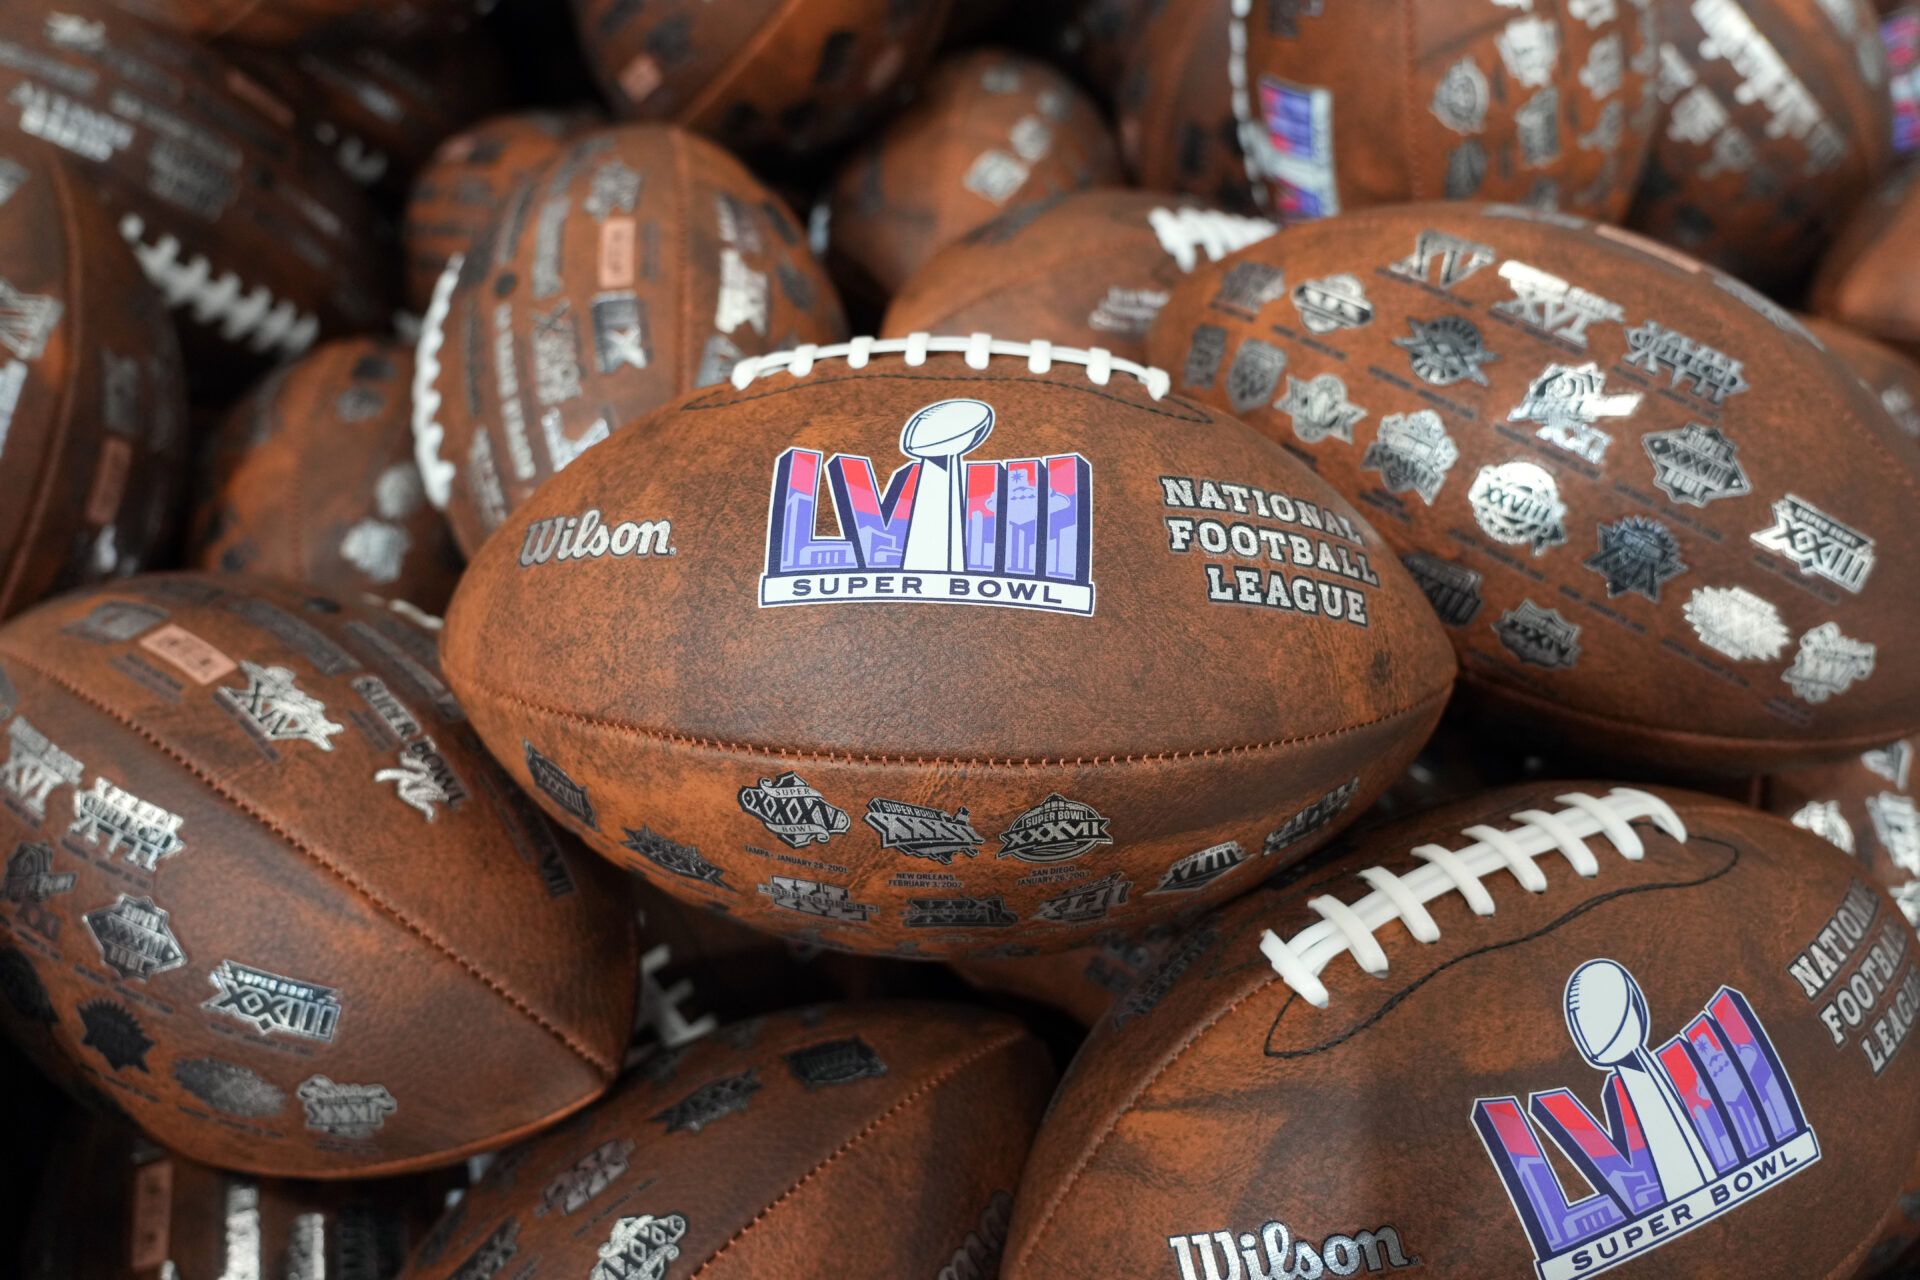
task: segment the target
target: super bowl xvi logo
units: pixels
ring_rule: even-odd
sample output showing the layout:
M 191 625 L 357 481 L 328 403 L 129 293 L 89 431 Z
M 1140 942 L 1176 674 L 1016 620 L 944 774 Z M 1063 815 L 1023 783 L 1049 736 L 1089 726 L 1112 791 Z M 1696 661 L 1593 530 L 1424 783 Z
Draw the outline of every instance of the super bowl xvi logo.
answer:
M 1023 459 L 966 462 L 964 457 L 987 440 L 995 424 L 994 409 L 980 400 L 958 399 L 928 404 L 902 427 L 899 450 L 914 461 L 894 471 L 882 492 L 870 458 L 838 453 L 823 463 L 821 452 L 793 446 L 776 461 L 770 507 L 766 570 L 761 580 L 762 607 L 860 601 L 898 601 L 989 605 L 1091 615 L 1096 604 L 1091 572 L 1091 463 L 1078 453 Z M 841 535 L 825 536 L 818 529 L 822 472 L 828 481 Z
M 1651 1026 L 1645 997 L 1631 973 L 1611 959 L 1593 959 L 1576 969 L 1566 985 L 1565 1016 L 1570 1036 L 1586 1062 L 1607 1074 L 1602 1122 L 1566 1087 L 1531 1094 L 1525 1109 L 1515 1096 L 1478 1099 L 1472 1119 L 1531 1241 L 1540 1280 L 1595 1275 L 1654 1249 L 1771 1188 L 1820 1159 L 1820 1149 L 1784 1066 L 1745 996 L 1723 985 L 1682 1031 L 1651 1052 L 1646 1045 Z M 1543 1151 L 1541 1131 L 1554 1143 L 1596 1193 L 1571 1201 Z

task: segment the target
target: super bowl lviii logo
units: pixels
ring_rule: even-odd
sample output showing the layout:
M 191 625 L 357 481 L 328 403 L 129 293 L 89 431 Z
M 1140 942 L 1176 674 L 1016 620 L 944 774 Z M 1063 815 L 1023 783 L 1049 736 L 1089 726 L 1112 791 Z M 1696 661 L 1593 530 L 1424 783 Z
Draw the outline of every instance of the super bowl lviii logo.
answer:
M 1781 1183 L 1820 1159 L 1820 1148 L 1775 1048 L 1744 995 L 1723 985 L 1679 1033 L 1649 1051 L 1650 1014 L 1641 989 L 1628 970 L 1610 959 L 1594 959 L 1577 968 L 1566 985 L 1565 1018 L 1573 1043 L 1590 1066 L 1605 1073 L 1602 1121 L 1567 1087 L 1532 1093 L 1525 1107 L 1514 1097 L 1482 1098 L 1473 1105 L 1473 1121 L 1532 1244 L 1540 1280 L 1596 1275 L 1660 1246 Z M 1541 1134 L 1552 1141 L 1594 1192 L 1571 1197 L 1545 1154 Z
M 791 447 L 779 455 L 773 478 L 765 574 L 761 577 L 760 604 L 768 606 L 861 602 L 920 602 L 1003 606 L 1085 615 L 1094 613 L 1095 595 L 1091 574 L 1092 465 L 1078 453 L 1019 459 L 967 461 L 996 425 L 994 409 L 979 400 L 959 399 L 934 402 L 915 413 L 902 428 L 899 448 L 911 461 L 893 471 L 883 491 L 877 482 L 873 459 Z M 839 534 L 822 533 L 819 508 L 823 475 L 830 488 Z

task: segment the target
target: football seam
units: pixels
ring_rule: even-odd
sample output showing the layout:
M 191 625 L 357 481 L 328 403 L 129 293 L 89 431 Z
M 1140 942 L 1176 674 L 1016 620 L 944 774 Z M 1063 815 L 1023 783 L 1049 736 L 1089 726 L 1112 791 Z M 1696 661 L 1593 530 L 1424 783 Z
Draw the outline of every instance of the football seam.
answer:
M 232 792 L 203 767 L 144 725 L 11 647 L 0 647 L 0 652 L 98 712 L 123 725 L 173 761 L 217 797 L 289 845 L 292 849 L 349 887 L 356 894 L 490 990 L 593 1068 L 607 1081 L 617 1075 L 618 1064 L 597 1054 L 535 1009 L 504 984 L 461 955 L 424 926 L 378 895 L 361 881 L 247 801 Z
M 875 371 L 870 365 L 864 369 L 829 372 L 824 379 L 818 371 L 801 378 L 782 370 L 768 373 L 767 377 L 786 375 L 792 384 L 755 392 L 737 391 L 725 383 L 712 395 L 680 404 L 676 412 L 721 410 L 756 400 L 846 381 L 880 379 L 941 382 L 980 381 L 1020 382 L 1084 393 L 1134 409 L 1194 425 L 1210 425 L 1217 421 L 1226 421 L 1225 415 L 1217 416 L 1171 390 L 1158 400 L 1145 403 L 1110 392 L 1089 381 L 1065 381 L 1040 375 L 1003 373 L 990 378 L 987 371 L 968 369 L 963 373 L 916 373 Z M 1165 408 L 1170 402 L 1199 410 L 1191 414 L 1175 413 Z M 882 359 L 893 358 L 876 352 Z
M 668 732 L 623 721 L 547 706 L 473 676 L 464 681 L 470 691 L 461 695 L 470 704 L 476 693 L 497 703 L 510 703 L 543 716 L 585 724 L 594 728 L 669 744 L 725 752 L 827 763 L 840 762 L 868 765 L 1050 768 L 1165 763 L 1280 750 L 1351 735 L 1421 712 L 1437 701 L 1444 701 L 1452 691 L 1452 682 L 1406 705 L 1365 721 L 1315 733 L 1246 744 L 1156 752 L 1066 757 L 1013 757 L 867 753 L 746 743 Z
M 1016 1027 L 973 1051 L 927 1079 L 896 1101 L 842 1142 L 777 1197 L 736 1230 L 691 1273 L 687 1280 L 700 1280 L 741 1239 L 835 1163 L 898 1115 L 980 1060 L 1014 1047 L 1027 1038 L 1026 1030 Z

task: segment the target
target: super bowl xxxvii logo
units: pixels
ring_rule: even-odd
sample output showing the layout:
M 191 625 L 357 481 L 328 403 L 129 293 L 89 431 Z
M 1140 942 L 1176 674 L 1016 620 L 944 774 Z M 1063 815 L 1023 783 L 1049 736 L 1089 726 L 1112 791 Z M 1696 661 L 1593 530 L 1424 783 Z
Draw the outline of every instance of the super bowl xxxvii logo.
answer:
M 894 471 L 882 491 L 870 458 L 839 453 L 824 461 L 821 452 L 793 446 L 782 453 L 775 464 L 760 604 L 765 607 L 846 602 L 916 602 L 1002 606 L 1091 616 L 1096 604 L 1091 572 L 1092 478 L 1089 460 L 1077 453 L 1013 460 L 965 461 L 992 434 L 996 412 L 981 400 L 957 399 L 928 404 L 903 426 L 898 447 L 912 461 Z M 829 536 L 819 532 L 820 490 L 824 472 L 840 532 Z
M 1610 959 L 1594 959 L 1582 965 L 1568 978 L 1564 1006 L 1568 1032 L 1584 1060 L 1607 1075 L 1601 1121 L 1566 1087 L 1531 1094 L 1525 1109 L 1516 1097 L 1482 1098 L 1473 1105 L 1473 1121 L 1533 1246 L 1539 1280 L 1561 1280 L 1598 1274 L 1665 1244 L 1775 1186 L 1819 1160 L 1820 1147 L 1774 1046 L 1744 995 L 1723 985 L 1681 1032 L 1649 1051 L 1650 1016 L 1644 994 L 1630 972 Z M 1594 1194 L 1570 1198 L 1541 1145 L 1542 1131 L 1578 1171 Z

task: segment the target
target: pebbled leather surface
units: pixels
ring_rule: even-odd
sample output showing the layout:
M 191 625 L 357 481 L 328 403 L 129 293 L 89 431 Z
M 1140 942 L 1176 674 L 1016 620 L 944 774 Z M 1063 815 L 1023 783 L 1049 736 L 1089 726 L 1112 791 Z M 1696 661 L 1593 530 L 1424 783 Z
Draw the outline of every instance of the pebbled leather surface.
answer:
M 1355 840 L 1319 868 L 1257 890 L 1200 924 L 1182 969 L 1153 1008 L 1102 1022 L 1074 1063 L 1029 1159 L 1003 1273 L 1007 1280 L 1067 1276 L 1192 1277 L 1219 1245 L 1278 1221 L 1319 1256 L 1347 1259 L 1332 1237 L 1393 1233 L 1412 1274 L 1446 1277 L 1531 1275 L 1535 1252 L 1472 1117 L 1476 1100 L 1536 1096 L 1561 1088 L 1606 1125 L 1602 1096 L 1610 1072 L 1590 1066 L 1569 1036 L 1564 988 L 1575 967 L 1601 957 L 1623 966 L 1643 989 L 1649 1049 L 1682 1032 L 1724 985 L 1745 995 L 1782 1063 L 1820 1152 L 1791 1175 L 1618 1268 L 1619 1277 L 1703 1278 L 1742 1274 L 1841 1277 L 1857 1274 L 1911 1167 L 1920 1132 L 1920 1056 L 1899 1051 L 1876 1076 L 1860 1043 L 1892 1009 L 1900 983 L 1913 981 L 1913 936 L 1893 904 L 1858 884 L 1858 865 L 1795 827 L 1728 802 L 1666 792 L 1690 834 L 1682 844 L 1636 822 L 1647 855 L 1631 863 L 1602 836 L 1587 839 L 1600 871 L 1583 880 L 1557 852 L 1535 860 L 1547 888 L 1528 894 L 1503 870 L 1482 881 L 1496 912 L 1477 918 L 1457 893 L 1428 903 L 1439 939 L 1422 945 L 1399 923 L 1377 931 L 1388 969 L 1374 978 L 1343 953 L 1322 972 L 1330 1004 L 1314 1009 L 1278 979 L 1257 946 L 1265 928 L 1287 939 L 1318 918 L 1304 904 L 1321 893 L 1352 904 L 1369 891 L 1356 872 L 1377 865 L 1403 876 L 1420 864 L 1407 851 L 1429 842 L 1457 851 L 1475 822 L 1510 831 L 1510 814 L 1530 807 L 1558 813 L 1560 794 L 1606 794 L 1605 785 L 1555 782 L 1493 792 Z M 1853 891 L 1872 921 L 1811 996 L 1788 970 Z M 1885 989 L 1867 981 L 1866 1022 L 1831 1035 L 1820 1014 L 1859 973 L 1876 939 L 1895 949 L 1907 944 Z M 1592 1194 L 1556 1150 L 1550 1171 L 1571 1201 Z M 1629 1173 L 1636 1214 L 1661 1204 L 1659 1184 Z M 1375 1241 L 1372 1274 L 1395 1272 L 1387 1244 Z M 1189 1272 L 1171 1241 L 1200 1235 Z
M 0 168 L 8 198 L 0 204 L 0 272 L 13 318 L 5 355 L 0 360 L 0 619 L 73 585 L 141 568 L 170 531 L 185 476 L 188 413 L 178 346 L 164 308 L 146 286 L 88 185 L 39 150 L 0 137 Z
M 755 926 L 858 950 L 942 954 L 1007 944 L 1065 948 L 1105 928 L 1144 924 L 1235 888 L 1232 875 L 1190 893 L 1150 894 L 1177 861 L 1221 843 L 1301 857 L 1391 781 L 1437 719 L 1453 675 L 1450 655 L 1422 597 L 1357 515 L 1276 448 L 1231 420 L 1173 397 L 1157 402 L 1127 373 L 1099 387 L 1074 365 L 1035 375 L 1021 357 L 997 357 L 977 373 L 958 355 L 933 356 L 917 367 L 883 354 L 858 371 L 842 360 L 692 395 L 614 438 L 544 489 L 480 550 L 451 605 L 442 654 L 477 728 L 501 761 L 596 851 L 642 871 L 669 893 L 724 906 Z M 1089 529 L 1088 583 L 1050 582 L 1057 609 L 946 604 L 947 597 L 761 606 L 762 592 L 852 589 L 844 574 L 768 573 L 771 486 L 785 449 L 871 459 L 876 482 L 902 464 L 901 428 L 926 406 L 956 398 L 987 404 L 996 422 L 974 460 L 1055 458 L 1066 488 L 1049 489 L 1062 530 Z M 1211 517 L 1198 503 L 1229 499 L 1196 483 L 1192 508 L 1169 509 L 1162 477 L 1256 487 L 1293 496 L 1273 517 L 1218 515 L 1281 532 L 1286 566 L 1189 544 L 1174 551 L 1168 522 Z M 607 529 L 656 521 L 639 553 L 540 559 L 544 536 L 592 509 Z M 1208 601 L 1210 568 L 1228 585 L 1241 573 L 1312 603 L 1314 609 Z M 1089 470 L 1087 519 L 1070 525 L 1077 452 Z M 1366 625 L 1319 611 L 1322 593 L 1344 612 L 1350 589 L 1361 595 Z M 1055 550 L 1060 574 L 1077 574 L 1077 531 Z M 940 594 L 996 576 L 925 577 Z M 1339 572 L 1337 544 L 1377 586 Z M 925 835 L 901 804 L 934 826 L 932 846 L 908 853 Z M 816 886 L 793 904 L 781 876 Z M 800 549 L 802 516 L 777 528 Z M 932 920 L 911 908 L 916 897 L 943 904 Z M 956 902 L 976 924 L 941 924 Z
M 1373 212 L 1290 230 L 1192 277 L 1176 290 L 1148 343 L 1153 362 L 1174 371 L 1175 391 L 1240 409 L 1247 421 L 1313 463 L 1325 480 L 1367 510 L 1397 552 L 1421 555 L 1474 698 L 1503 708 L 1539 740 L 1701 768 L 1745 768 L 1846 754 L 1882 743 L 1920 725 L 1920 677 L 1905 623 L 1920 567 L 1899 552 L 1920 488 L 1912 453 L 1887 437 L 1884 408 L 1788 314 L 1729 279 L 1632 234 L 1498 206 L 1431 205 Z M 1851 567 L 1821 556 L 1841 554 L 1789 495 L 1873 543 Z M 1309 327 L 1349 276 L 1367 304 Z M 1609 549 L 1629 534 L 1653 545 Z M 1870 672 L 1856 645 L 1873 645 Z M 1844 672 L 1822 665 L 1848 653 Z
M 1653 0 L 1663 43 L 1660 91 L 1664 109 L 1647 170 L 1628 223 L 1771 292 L 1784 295 L 1803 283 L 1817 256 L 1891 164 L 1891 120 L 1886 65 L 1875 13 L 1868 0 L 1712 0 Z
M 405 209 L 402 237 L 407 257 L 407 305 L 424 314 L 444 265 L 454 254 L 470 252 L 481 243 L 495 215 L 516 188 L 559 152 L 567 139 L 602 123 L 597 111 L 537 110 L 494 116 L 443 140 L 415 179 Z
M 880 329 L 881 336 L 900 337 L 916 332 L 959 334 L 986 332 L 1006 337 L 1043 339 L 1066 346 L 1106 348 L 1122 358 L 1145 362 L 1147 331 L 1173 286 L 1186 274 L 1277 228 L 1260 220 L 1227 214 L 1187 197 L 1111 188 L 1066 195 L 1039 208 L 1016 209 L 944 247 L 907 279 L 894 298 Z
M 368 1176 L 451 1163 L 581 1107 L 611 1083 L 632 1026 L 637 949 L 627 900 L 599 860 L 572 856 L 482 752 L 437 672 L 431 634 L 386 609 L 328 599 L 263 579 L 164 574 L 71 595 L 14 619 L 0 633 L 0 700 L 9 752 L 0 787 L 0 848 L 11 888 L 0 908 L 0 1017 L 64 1079 L 106 1095 L 159 1142 L 205 1163 L 281 1176 Z
M 411 427 L 412 350 L 395 342 L 369 338 L 333 342 L 275 374 L 231 410 L 205 452 L 206 470 L 200 486 L 195 563 L 208 570 L 269 575 L 348 597 L 369 593 L 406 601 L 435 616 L 443 610 L 458 576 L 460 561 L 445 520 L 428 502 L 415 460 Z
M 467 257 L 442 324 L 423 326 L 420 362 L 435 399 L 415 409 L 442 434 L 430 470 L 451 470 L 447 516 L 463 550 L 470 553 L 545 480 L 604 438 L 683 392 L 721 381 L 740 357 L 843 337 L 846 326 L 838 299 L 785 205 L 726 152 L 681 128 L 629 124 L 581 136 L 515 189 L 491 226 L 486 245 Z
M 641 1064 L 602 1104 L 526 1145 L 507 1151 L 416 1251 L 403 1280 L 442 1280 L 534 1268 L 539 1276 L 650 1275 L 720 1279 L 831 1275 L 853 1280 L 994 1275 L 1013 1189 L 1054 1077 L 1043 1048 L 1012 1019 L 959 1006 L 882 1002 L 819 1006 L 730 1025 L 686 1050 Z
M 884 303 L 942 248 L 1003 215 L 1020 217 L 1024 205 L 1122 180 L 1114 139 L 1093 100 L 1066 75 L 1043 62 L 1004 50 L 979 49 L 944 60 L 928 73 L 913 104 L 843 164 L 827 198 L 830 211 L 829 262 L 853 294 Z
M 1920 306 L 1914 302 L 1920 279 L 1920 171 L 1910 167 L 1887 180 L 1856 212 L 1831 244 L 1811 285 L 1811 309 L 1920 357 Z
M 735 150 L 787 161 L 826 150 L 866 129 L 922 75 L 944 31 L 954 0 L 740 0 L 718 7 L 701 0 L 655 0 L 638 7 L 615 0 L 571 0 L 590 68 L 618 116 L 683 124 Z

